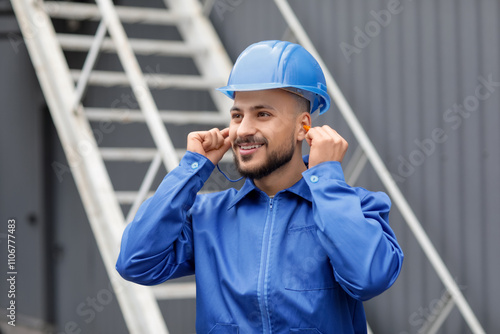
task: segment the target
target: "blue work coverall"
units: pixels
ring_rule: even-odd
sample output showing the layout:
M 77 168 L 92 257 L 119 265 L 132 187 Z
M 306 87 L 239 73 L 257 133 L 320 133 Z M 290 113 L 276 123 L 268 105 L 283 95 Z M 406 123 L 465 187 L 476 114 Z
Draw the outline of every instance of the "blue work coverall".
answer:
M 376 193 L 347 185 L 339 162 L 325 162 L 305 171 L 300 181 L 270 198 L 248 179 L 240 190 L 231 189 L 216 193 L 197 195 L 215 167 L 210 160 L 197 153 L 187 152 L 179 166 L 166 176 L 154 195 L 142 204 L 133 222 L 126 227 L 116 268 L 125 279 L 144 285 L 155 285 L 172 278 L 196 274 L 197 304 L 196 328 L 198 333 L 366 333 L 366 321 L 362 302 L 381 293 L 393 284 L 401 270 L 403 254 L 388 223 L 390 200 L 384 193 Z

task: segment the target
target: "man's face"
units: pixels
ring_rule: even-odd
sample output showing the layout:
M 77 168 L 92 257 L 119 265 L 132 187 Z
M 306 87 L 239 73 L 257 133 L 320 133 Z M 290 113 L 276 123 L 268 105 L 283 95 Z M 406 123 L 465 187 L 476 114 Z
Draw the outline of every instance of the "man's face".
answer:
M 229 136 L 233 147 L 235 163 L 241 175 L 254 179 L 258 179 L 267 176 L 290 161 L 295 153 L 297 142 L 296 132 L 298 124 L 295 98 L 285 91 L 278 89 L 269 90 L 242 92 L 236 92 L 233 106 L 231 110 L 231 119 Z

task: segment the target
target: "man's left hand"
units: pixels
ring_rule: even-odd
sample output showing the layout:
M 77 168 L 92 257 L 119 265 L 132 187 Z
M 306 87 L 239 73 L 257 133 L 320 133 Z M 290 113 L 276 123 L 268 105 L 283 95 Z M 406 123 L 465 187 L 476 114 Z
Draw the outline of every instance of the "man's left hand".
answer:
M 311 128 L 307 133 L 305 138 L 310 146 L 309 164 L 309 168 L 313 167 L 323 162 L 332 161 L 337 161 L 342 162 L 343 159 L 348 148 L 348 144 L 346 140 L 338 134 L 338 132 L 326 125 L 323 126 Z

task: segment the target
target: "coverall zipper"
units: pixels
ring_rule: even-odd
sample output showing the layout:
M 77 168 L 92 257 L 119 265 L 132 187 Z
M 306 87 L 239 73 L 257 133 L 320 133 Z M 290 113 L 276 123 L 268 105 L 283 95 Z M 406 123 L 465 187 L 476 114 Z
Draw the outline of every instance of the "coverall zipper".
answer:
M 268 272 L 272 238 L 271 238 L 274 222 L 274 214 L 273 207 L 274 199 L 270 197 L 268 212 L 264 229 L 259 273 L 258 280 L 258 297 L 263 329 L 263 333 L 272 333 L 271 322 L 269 315 L 268 300 L 268 285 L 269 281 L 268 276 Z

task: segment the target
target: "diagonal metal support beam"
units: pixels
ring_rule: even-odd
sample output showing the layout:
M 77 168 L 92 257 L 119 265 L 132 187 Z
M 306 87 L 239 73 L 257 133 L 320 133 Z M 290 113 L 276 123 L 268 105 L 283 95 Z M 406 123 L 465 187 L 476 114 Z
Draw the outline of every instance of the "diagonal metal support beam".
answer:
M 76 85 L 75 100 L 73 104 L 73 111 L 77 111 L 86 90 L 90 76 L 90 74 L 94 67 L 98 57 L 100 49 L 107 31 L 105 23 L 102 20 L 99 25 L 87 56 L 82 69 L 82 75 L 80 76 Z
M 432 314 L 436 315 L 430 318 L 429 318 L 427 322 L 423 324 L 421 328 L 418 330 L 418 334 L 437 334 L 442 325 L 453 309 L 455 305 L 455 303 L 452 297 L 449 292 L 445 290 L 439 301 L 437 301 L 441 303 L 433 310 Z
M 357 181 L 361 173 L 366 165 L 368 161 L 367 157 L 362 148 L 358 146 L 345 169 L 346 182 L 351 185 L 354 185 Z
M 144 179 L 141 185 L 138 193 L 127 215 L 126 224 L 132 221 L 137 211 L 142 203 L 146 198 L 150 190 L 155 177 L 156 176 L 161 165 L 161 155 L 157 152 L 147 171 Z
M 213 8 L 216 2 L 216 0 L 206 0 L 203 5 L 203 15 L 207 17 L 208 17 L 212 11 Z

